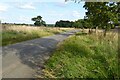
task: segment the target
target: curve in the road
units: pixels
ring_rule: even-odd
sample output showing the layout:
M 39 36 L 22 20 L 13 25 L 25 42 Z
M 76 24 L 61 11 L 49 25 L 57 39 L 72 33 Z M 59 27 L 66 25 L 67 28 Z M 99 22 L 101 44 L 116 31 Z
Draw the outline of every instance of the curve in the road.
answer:
M 34 70 L 39 67 L 40 69 L 44 67 L 43 66 L 44 61 L 48 59 L 51 54 L 51 52 L 55 50 L 58 43 L 64 40 L 69 36 L 74 34 L 75 33 L 79 31 L 80 30 L 73 30 L 71 31 L 59 34 L 52 36 L 41 38 L 36 39 L 32 40 L 26 41 L 19 43 L 8 46 L 3 47 L 2 50 L 2 71 L 3 69 L 2 74 L 3 78 L 34 78 L 34 75 L 36 71 Z

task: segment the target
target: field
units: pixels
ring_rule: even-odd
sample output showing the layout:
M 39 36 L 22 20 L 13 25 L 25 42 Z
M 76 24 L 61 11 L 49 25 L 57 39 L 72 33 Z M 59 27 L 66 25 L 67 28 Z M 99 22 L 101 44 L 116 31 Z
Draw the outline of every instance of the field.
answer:
M 103 36 L 103 33 L 99 32 L 99 34 L 91 34 L 89 35 L 83 32 L 80 32 L 75 35 L 70 37 L 66 40 L 63 42 L 59 44 L 57 49 L 50 58 L 45 64 L 45 69 L 43 69 L 44 75 L 41 77 L 54 78 L 110 78 L 113 80 L 119 77 L 118 70 L 118 33 L 113 31 L 109 31 L 111 32 L 108 32 L 106 37 Z
M 106 36 L 105 38 L 102 30 L 98 30 L 98 33 L 88 34 L 88 29 L 82 30 L 81 28 L 81 32 L 79 32 L 74 35 L 69 37 L 69 38 L 62 42 L 58 44 L 58 48 L 55 50 L 51 56 L 44 64 L 45 69 L 41 70 L 43 71 L 43 75 L 42 76 L 38 74 L 37 77 L 52 78 L 109 78 L 114 79 L 119 77 L 119 73 L 118 61 L 118 34 L 116 31 L 116 30 L 109 31 Z M 75 28 L 68 28 L 50 27 L 43 27 L 27 26 L 13 25 L 11 26 L 2 26 L 2 43 L 1 45 L 3 46 L 12 44 L 20 42 L 37 38 L 42 38 L 40 37 L 48 36 L 56 34 L 70 30 L 72 30 Z
M 52 27 L 41 27 L 37 26 L 39 27 L 31 26 L 27 26 L 13 25 L 3 25 L 2 28 L 2 33 L 1 31 L 2 35 L 1 34 L 2 38 L 2 44 L 1 45 L 3 46 L 19 42 L 28 40 L 38 38 L 40 38 L 44 36 L 47 36 L 60 33 L 63 32 L 73 29 L 74 28 L 66 28 Z

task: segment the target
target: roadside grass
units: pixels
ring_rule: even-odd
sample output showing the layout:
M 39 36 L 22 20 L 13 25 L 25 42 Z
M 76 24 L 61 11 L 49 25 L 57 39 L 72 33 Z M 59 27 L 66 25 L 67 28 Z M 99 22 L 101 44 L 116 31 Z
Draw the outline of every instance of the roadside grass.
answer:
M 44 36 L 48 36 L 51 35 L 56 34 L 70 30 L 72 30 L 72 27 L 71 29 L 69 28 L 55 28 L 49 27 L 51 28 L 47 27 L 40 27 L 26 26 L 17 26 L 11 25 L 13 26 L 2 26 L 3 30 L 2 28 L 2 44 L 1 45 L 3 46 L 15 43 L 24 41 L 37 38 L 40 38 Z
M 58 48 L 53 54 L 50 58 L 45 64 L 45 69 L 43 69 L 43 71 L 44 75 L 39 77 L 54 78 L 111 78 L 112 80 L 119 77 L 118 70 L 118 34 L 114 32 L 109 32 L 106 37 L 103 37 L 103 34 L 99 33 L 100 34 L 92 34 L 90 35 L 83 33 L 80 32 L 75 35 L 70 37 L 66 40 L 58 45 Z

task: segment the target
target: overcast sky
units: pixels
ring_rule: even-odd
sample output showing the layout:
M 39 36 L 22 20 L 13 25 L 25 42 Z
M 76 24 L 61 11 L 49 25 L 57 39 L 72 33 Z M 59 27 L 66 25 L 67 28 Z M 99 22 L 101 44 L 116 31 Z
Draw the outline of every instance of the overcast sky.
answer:
M 66 20 L 75 21 L 75 20 L 84 18 L 85 14 L 85 9 L 83 8 L 84 2 L 78 3 L 80 4 L 76 3 L 72 2 L 73 1 L 64 2 L 64 0 L 26 0 L 28 1 L 22 0 L 16 0 L 12 1 L 8 0 L 2 0 L 0 3 L 0 20 L 2 20 L 2 22 L 15 23 L 28 23 L 32 24 L 35 23 L 30 20 L 32 19 L 30 18 L 35 17 L 39 15 L 42 16 L 44 21 L 46 21 L 47 24 L 55 24 L 56 21 L 62 20 Z

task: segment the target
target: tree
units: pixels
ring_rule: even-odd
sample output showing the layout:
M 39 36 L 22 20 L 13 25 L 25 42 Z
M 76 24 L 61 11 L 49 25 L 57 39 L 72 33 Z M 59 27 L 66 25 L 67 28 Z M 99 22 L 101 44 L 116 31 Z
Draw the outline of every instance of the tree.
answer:
M 61 21 L 57 21 L 55 25 L 55 27 L 72 27 L 73 23 L 74 22 L 60 20 Z
M 83 24 L 82 21 L 84 20 L 80 19 L 78 20 L 73 23 L 73 27 L 78 28 L 83 28 Z
M 100 28 L 104 28 L 105 29 L 104 34 L 104 36 L 106 36 L 106 32 L 110 29 L 111 29 L 111 28 L 114 24 L 112 23 L 117 23 L 118 21 L 118 14 L 116 13 L 118 8 L 116 4 L 117 3 L 112 2 L 108 3 L 110 2 L 85 2 L 85 5 L 83 7 L 87 10 L 86 15 L 87 19 L 89 19 L 92 23 L 93 25 Z
M 41 25 L 45 26 L 46 26 L 46 25 L 45 21 L 43 21 L 41 16 L 38 16 L 33 18 L 30 20 L 35 21 L 34 25 L 37 26 L 43 26 Z
M 83 7 L 87 10 L 86 14 L 85 18 L 86 16 L 87 22 L 88 22 L 92 24 L 94 26 L 92 27 L 98 28 L 96 27 L 101 28 L 105 29 L 104 30 L 104 36 L 106 36 L 106 32 L 110 29 L 114 27 L 114 25 L 118 23 L 119 25 L 118 20 L 119 8 L 118 10 L 120 3 L 120 2 L 85 2 L 85 5 Z M 71 0 L 79 3 L 81 3 L 79 2 L 83 0 Z M 69 0 L 64 0 L 67 1 Z

